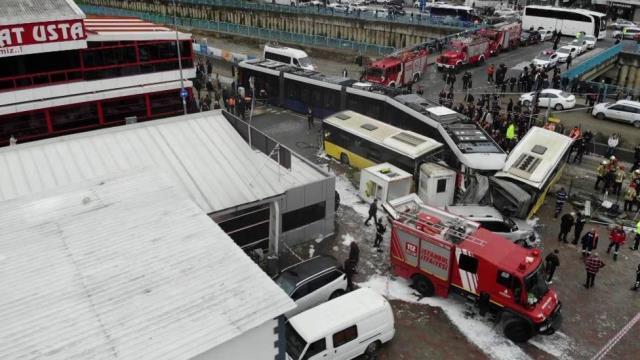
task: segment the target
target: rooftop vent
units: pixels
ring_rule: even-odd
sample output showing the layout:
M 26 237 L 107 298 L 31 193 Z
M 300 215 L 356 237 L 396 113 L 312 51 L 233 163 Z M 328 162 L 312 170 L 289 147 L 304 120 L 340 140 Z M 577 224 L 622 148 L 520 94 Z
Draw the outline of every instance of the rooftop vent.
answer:
M 366 123 L 362 125 L 361 124 L 361 128 L 368 130 L 368 131 L 372 131 L 378 129 L 378 127 L 372 124 Z

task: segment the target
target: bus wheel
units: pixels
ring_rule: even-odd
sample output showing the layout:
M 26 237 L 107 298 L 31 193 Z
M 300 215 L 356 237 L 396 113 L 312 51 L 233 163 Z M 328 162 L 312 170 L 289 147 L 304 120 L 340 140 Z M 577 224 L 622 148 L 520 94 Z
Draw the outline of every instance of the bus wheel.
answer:
M 340 157 L 340 161 L 342 164 L 349 165 L 349 159 L 346 153 L 341 153 Z
M 415 275 L 413 278 L 412 287 L 419 292 L 422 296 L 426 297 L 430 297 L 434 295 L 434 287 L 430 280 L 421 275 Z
M 515 343 L 521 343 L 525 342 L 530 339 L 533 335 L 533 330 L 531 326 L 528 322 L 523 319 L 517 318 L 513 318 L 506 323 L 504 329 L 504 335 L 509 339 Z

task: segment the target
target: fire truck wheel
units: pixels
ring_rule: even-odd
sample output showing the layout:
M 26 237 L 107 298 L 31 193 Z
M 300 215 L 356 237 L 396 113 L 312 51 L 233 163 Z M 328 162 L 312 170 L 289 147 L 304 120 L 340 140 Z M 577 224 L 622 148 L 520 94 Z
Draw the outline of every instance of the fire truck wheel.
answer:
M 419 275 L 415 275 L 413 278 L 413 288 L 417 290 L 422 296 L 426 297 L 430 297 L 434 295 L 434 287 L 432 283 L 428 279 L 423 276 Z
M 349 159 L 346 153 L 341 153 L 340 157 L 340 161 L 342 164 L 349 165 Z
M 504 331 L 505 336 L 512 341 L 516 343 L 520 343 L 525 342 L 530 339 L 533 335 L 533 330 L 530 324 L 526 321 L 522 319 L 515 318 L 510 320 L 505 324 Z
M 371 358 L 372 355 L 376 354 L 380 346 L 380 342 L 378 341 L 376 341 L 368 345 L 365 351 L 365 354 L 368 355 L 368 358 Z

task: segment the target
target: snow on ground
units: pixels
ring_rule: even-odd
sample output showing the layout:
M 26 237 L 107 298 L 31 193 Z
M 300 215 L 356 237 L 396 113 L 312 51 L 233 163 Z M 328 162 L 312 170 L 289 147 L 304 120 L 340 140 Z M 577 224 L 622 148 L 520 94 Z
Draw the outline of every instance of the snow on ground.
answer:
M 358 194 L 358 190 L 352 185 L 350 181 L 343 176 L 336 176 L 335 178 L 336 182 L 335 186 L 340 196 L 340 204 L 351 207 L 358 213 L 364 217 L 368 217 L 368 211 L 369 205 L 360 198 Z
M 576 352 L 575 342 L 565 334 L 557 331 L 554 335 L 539 335 L 529 340 L 529 343 L 542 350 L 559 359 L 565 359 L 569 358 L 571 354 Z
M 507 360 L 530 359 L 528 355 L 524 353 L 522 349 L 504 337 L 502 333 L 495 329 L 485 320 L 473 318 L 467 315 L 466 305 L 454 299 L 445 299 L 433 297 L 419 299 L 416 292 L 411 288 L 406 280 L 400 279 L 395 280 L 380 276 L 374 275 L 368 281 L 357 284 L 362 287 L 368 287 L 388 298 L 414 303 L 427 305 L 441 308 L 457 328 L 473 343 L 490 357 L 499 360 Z M 550 344 L 546 344 L 539 348 L 544 349 L 553 345 Z
M 342 235 L 342 245 L 346 246 L 350 246 L 351 242 L 355 241 L 354 237 L 350 234 L 348 233 Z

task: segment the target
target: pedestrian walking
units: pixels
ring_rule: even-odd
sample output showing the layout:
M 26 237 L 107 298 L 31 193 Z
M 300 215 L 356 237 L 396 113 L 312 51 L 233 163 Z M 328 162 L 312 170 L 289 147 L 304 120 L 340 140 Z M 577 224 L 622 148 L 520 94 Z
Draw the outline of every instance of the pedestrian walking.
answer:
M 585 225 L 587 220 L 583 213 L 577 210 L 574 228 L 574 239 L 571 244 L 577 245 L 577 244 L 581 237 L 584 226 Z
M 386 231 L 386 226 L 382 224 L 382 218 L 380 218 L 377 223 L 376 230 L 376 235 L 374 243 L 374 247 L 377 248 L 377 252 L 382 252 L 381 244 L 383 239 L 383 236 Z
M 347 78 L 348 76 L 348 72 L 346 68 L 343 68 L 342 73 L 342 77 Z
M 351 291 L 354 289 L 353 282 L 353 277 L 355 273 L 355 265 L 353 261 L 349 258 L 347 258 L 344 263 L 344 267 L 347 283 L 347 291 Z
M 545 259 L 546 266 L 545 266 L 548 277 L 547 278 L 547 282 L 548 284 L 552 284 L 552 279 L 555 272 L 556 268 L 560 266 L 560 262 L 558 256 L 559 250 L 555 249 L 553 252 L 548 254 Z
M 581 240 L 582 248 L 582 256 L 585 257 L 589 256 L 593 250 L 597 248 L 599 236 L 594 227 L 583 236 Z
M 609 138 L 607 142 L 608 146 L 606 157 L 608 158 L 615 155 L 615 151 L 619 143 L 619 136 L 617 133 L 613 133 Z
M 637 291 L 640 287 L 640 264 L 639 264 L 636 271 L 636 277 L 634 285 L 631 289 L 633 291 Z
M 358 274 L 357 270 L 357 266 L 359 262 L 359 256 L 360 252 L 359 247 L 355 241 L 351 241 L 350 246 L 350 248 L 349 259 L 353 261 L 353 265 L 355 270 L 354 273 Z
M 570 67 L 572 62 L 572 58 L 571 54 L 569 54 L 566 61 L 566 69 L 568 70 Z
M 308 107 L 307 111 L 307 115 L 308 129 L 312 129 L 314 125 L 314 120 L 312 111 L 311 107 Z
M 599 257 L 597 252 L 594 252 L 592 255 L 585 259 L 585 267 L 587 275 L 586 282 L 583 286 L 587 289 L 594 286 L 596 274 L 598 273 L 601 268 L 605 266 L 605 264 Z
M 566 214 L 561 217 L 560 232 L 558 236 L 558 240 L 562 242 L 567 243 L 567 235 L 571 230 L 573 226 L 575 221 L 574 217 L 576 213 L 570 213 Z
M 377 212 L 377 199 L 374 199 L 372 203 L 370 205 L 368 213 L 369 215 L 365 222 L 365 225 L 368 226 L 369 224 L 370 219 L 374 218 L 374 224 L 375 222 L 377 226 L 377 216 L 376 218 Z
M 561 212 L 564 205 L 568 198 L 568 195 L 565 190 L 562 186 L 560 190 L 556 195 L 556 203 L 554 217 L 556 219 Z
M 634 241 L 634 245 L 629 249 L 633 250 L 638 250 L 638 249 L 640 245 L 640 220 L 636 225 L 635 236 Z
M 616 261 L 619 254 L 619 249 L 623 244 L 626 239 L 626 235 L 624 231 L 620 225 L 616 225 L 610 233 L 610 241 L 609 245 L 607 249 L 607 253 L 608 255 L 613 247 L 614 249 L 613 261 Z

